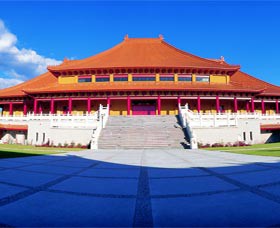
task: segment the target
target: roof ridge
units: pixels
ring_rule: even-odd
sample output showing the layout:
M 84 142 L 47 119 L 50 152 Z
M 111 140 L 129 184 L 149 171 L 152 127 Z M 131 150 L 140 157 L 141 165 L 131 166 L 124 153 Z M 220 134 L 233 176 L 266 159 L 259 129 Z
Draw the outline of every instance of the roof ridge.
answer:
M 202 60 L 206 62 L 217 63 L 217 61 L 208 59 L 207 58 L 203 58 L 198 56 L 182 50 L 168 43 L 163 40 L 161 40 L 162 43 L 167 46 L 185 55 L 196 58 Z M 240 69 L 240 65 L 234 65 L 226 63 L 227 65 L 239 67 Z M 222 65 L 221 62 L 220 64 Z

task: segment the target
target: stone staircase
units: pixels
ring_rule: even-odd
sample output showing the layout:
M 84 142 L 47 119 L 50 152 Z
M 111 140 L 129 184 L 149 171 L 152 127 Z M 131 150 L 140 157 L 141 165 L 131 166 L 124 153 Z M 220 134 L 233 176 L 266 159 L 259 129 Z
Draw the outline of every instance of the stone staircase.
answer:
M 107 123 L 106 127 L 102 131 L 98 143 L 98 149 L 116 149 L 120 148 L 125 149 L 132 149 L 137 148 L 141 149 L 146 148 L 182 148 L 186 147 L 187 142 L 186 142 L 184 133 L 180 126 L 177 122 L 177 116 L 110 116 Z

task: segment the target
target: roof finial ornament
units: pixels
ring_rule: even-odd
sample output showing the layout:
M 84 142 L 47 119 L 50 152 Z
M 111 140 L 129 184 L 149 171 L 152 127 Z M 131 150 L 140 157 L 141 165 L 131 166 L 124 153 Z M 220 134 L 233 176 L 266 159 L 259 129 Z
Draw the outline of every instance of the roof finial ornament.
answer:
M 127 33 L 124 38 L 124 40 L 128 40 L 129 38 Z
M 164 38 L 162 34 L 160 34 L 159 37 L 160 40 L 163 40 Z
M 220 61 L 224 62 L 225 60 L 224 56 L 221 56 L 220 59 Z
M 66 56 L 63 61 L 64 63 L 69 61 L 69 60 Z

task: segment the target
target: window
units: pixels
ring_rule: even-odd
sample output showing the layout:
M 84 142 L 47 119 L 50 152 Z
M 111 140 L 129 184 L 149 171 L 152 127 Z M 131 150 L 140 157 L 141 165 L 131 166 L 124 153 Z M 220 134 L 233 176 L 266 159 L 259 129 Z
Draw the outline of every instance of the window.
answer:
M 107 78 L 103 77 L 105 78 L 96 78 L 96 82 L 108 82 L 109 81 L 109 77 Z
M 196 81 L 199 82 L 209 82 L 209 77 L 210 79 L 209 75 L 197 75 L 196 77 Z
M 246 141 L 246 132 L 243 132 L 243 140 Z
M 253 134 L 251 130 L 250 132 L 250 139 L 252 142 L 253 138 Z
M 178 75 L 178 81 L 184 81 L 191 82 L 192 80 L 192 75 L 190 74 L 182 74 Z
M 150 76 L 144 77 L 146 76 L 140 77 L 136 76 L 138 77 L 133 77 L 133 81 L 155 81 L 155 75 L 154 77 Z
M 128 75 L 126 74 L 116 74 L 118 75 L 114 75 L 114 81 L 128 81 Z
M 92 78 L 91 75 L 80 75 L 78 78 L 78 83 L 91 82 L 92 82 Z
M 172 74 L 161 74 L 160 77 L 160 81 L 174 81 L 174 75 Z

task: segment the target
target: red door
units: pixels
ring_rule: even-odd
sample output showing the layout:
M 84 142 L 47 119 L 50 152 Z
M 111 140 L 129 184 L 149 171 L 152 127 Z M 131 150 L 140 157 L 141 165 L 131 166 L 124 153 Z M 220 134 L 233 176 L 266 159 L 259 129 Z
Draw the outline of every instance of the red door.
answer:
M 155 105 L 133 105 L 132 108 L 132 115 L 156 115 L 156 109 Z

